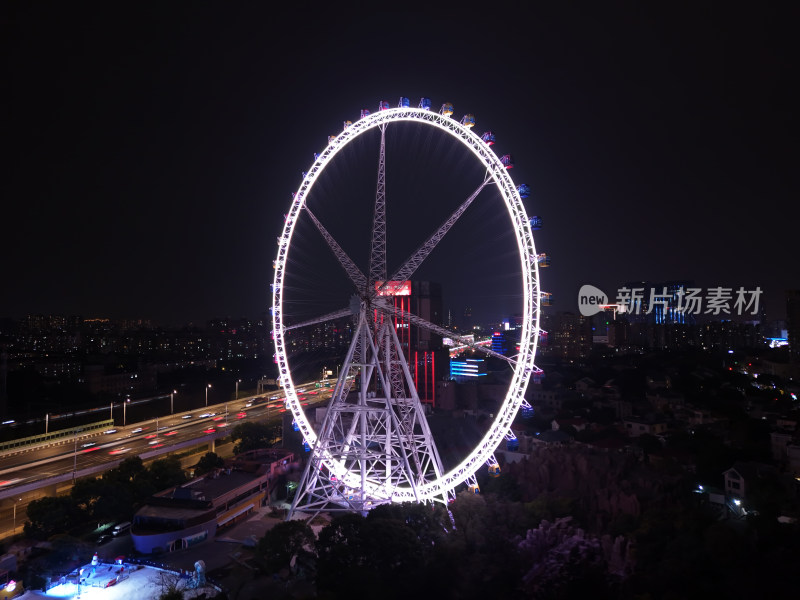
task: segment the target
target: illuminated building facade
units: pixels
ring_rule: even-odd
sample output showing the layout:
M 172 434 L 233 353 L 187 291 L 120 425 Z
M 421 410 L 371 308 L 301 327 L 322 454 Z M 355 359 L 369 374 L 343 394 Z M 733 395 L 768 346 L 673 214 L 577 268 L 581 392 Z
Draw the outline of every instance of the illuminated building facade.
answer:
M 476 380 L 487 375 L 484 359 L 469 359 L 451 359 L 450 364 L 450 378 L 460 383 Z
M 423 403 L 436 405 L 436 381 L 448 372 L 449 353 L 443 346 L 441 336 L 428 330 L 414 326 L 401 317 L 394 317 L 394 324 L 400 344 L 404 351 L 420 399 Z M 443 316 L 441 284 L 429 281 L 406 281 L 402 282 L 390 282 L 386 286 L 381 281 L 376 283 L 376 287 L 382 287 L 381 295 L 392 296 L 395 307 L 418 316 L 436 325 L 442 325 Z

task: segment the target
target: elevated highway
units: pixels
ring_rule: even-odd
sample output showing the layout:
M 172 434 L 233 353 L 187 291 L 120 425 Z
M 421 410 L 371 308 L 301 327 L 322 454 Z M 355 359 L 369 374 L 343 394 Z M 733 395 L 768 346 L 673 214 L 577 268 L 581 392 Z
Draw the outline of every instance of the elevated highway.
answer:
M 77 478 L 98 475 L 117 466 L 129 456 L 139 456 L 146 461 L 205 445 L 213 451 L 218 440 L 228 437 L 235 424 L 246 422 L 269 422 L 282 418 L 285 411 L 283 394 L 274 392 L 263 396 L 245 397 L 233 402 L 228 402 L 129 424 L 123 427 L 77 431 L 70 437 L 60 437 L 28 445 L 10 447 L 0 452 L 0 539 L 21 530 L 25 517 L 25 508 L 30 501 L 40 497 L 65 493 Z M 314 388 L 312 383 L 305 398 L 309 406 L 328 401 L 332 388 Z M 265 402 L 253 404 L 257 398 L 266 398 Z

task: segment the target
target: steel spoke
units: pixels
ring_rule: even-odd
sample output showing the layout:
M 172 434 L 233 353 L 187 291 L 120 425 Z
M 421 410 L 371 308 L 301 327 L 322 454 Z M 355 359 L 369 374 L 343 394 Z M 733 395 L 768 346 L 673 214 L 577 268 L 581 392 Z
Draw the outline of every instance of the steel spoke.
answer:
M 468 198 L 452 214 L 427 241 L 418 248 L 392 276 L 389 280 L 398 281 L 404 281 L 410 278 L 413 274 L 462 215 L 487 184 L 493 182 L 487 172 L 484 180 Z
M 306 207 L 305 210 L 331 249 L 341 265 L 357 289 L 362 292 L 366 290 L 366 277 L 344 251 L 341 247 L 316 217 L 311 210 Z

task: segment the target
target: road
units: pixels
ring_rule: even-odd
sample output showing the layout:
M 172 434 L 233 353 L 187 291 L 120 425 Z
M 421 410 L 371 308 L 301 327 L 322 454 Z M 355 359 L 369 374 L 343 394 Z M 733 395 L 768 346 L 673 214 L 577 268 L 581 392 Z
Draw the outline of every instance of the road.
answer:
M 20 532 L 25 519 L 25 506 L 35 497 L 24 493 L 21 498 L 8 495 L 15 487 L 55 476 L 105 464 L 160 448 L 166 449 L 182 443 L 216 434 L 222 435 L 238 423 L 271 421 L 282 416 L 286 411 L 283 394 L 274 393 L 263 396 L 268 401 L 260 404 L 251 404 L 255 397 L 251 397 L 145 421 L 133 423 L 126 426 L 89 434 L 23 449 L 8 450 L 0 458 L 0 490 L 7 496 L 0 510 L 0 537 L 10 534 L 16 524 L 16 532 Z M 333 387 L 313 389 L 313 385 L 300 397 L 304 405 L 311 406 L 329 400 Z

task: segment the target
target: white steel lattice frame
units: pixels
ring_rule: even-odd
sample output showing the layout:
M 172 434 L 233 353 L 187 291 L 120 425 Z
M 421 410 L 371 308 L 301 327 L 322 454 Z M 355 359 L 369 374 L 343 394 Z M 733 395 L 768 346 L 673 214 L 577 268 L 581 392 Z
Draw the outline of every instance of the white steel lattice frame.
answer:
M 360 489 L 361 496 L 382 498 L 388 494 L 388 500 L 393 502 L 416 501 L 435 501 L 448 496 L 452 489 L 470 478 L 488 460 L 505 437 L 522 403 L 531 374 L 538 369 L 534 363 L 539 331 L 540 305 L 539 272 L 533 235 L 523 203 L 506 168 L 490 147 L 468 128 L 448 116 L 424 109 L 405 107 L 378 111 L 354 123 L 333 139 L 307 172 L 291 204 L 278 245 L 272 289 L 273 334 L 280 379 L 286 393 L 286 402 L 306 442 L 313 448 L 319 438 L 303 412 L 292 378 L 284 337 L 287 328 L 283 321 L 283 287 L 292 236 L 307 196 L 333 157 L 349 143 L 369 130 L 395 122 L 412 122 L 435 127 L 461 142 L 484 167 L 503 198 L 517 242 L 522 279 L 523 315 L 519 352 L 513 365 L 514 371 L 503 403 L 492 425 L 473 451 L 451 470 L 418 486 L 404 485 L 388 488 L 384 482 L 367 480 L 347 470 L 342 462 L 323 454 L 319 463 L 344 486 L 357 489 L 363 484 L 366 489 Z M 343 373 L 339 383 L 346 387 L 347 377 Z
M 373 232 L 370 259 L 370 283 L 386 280 L 386 236 L 385 187 L 385 135 L 386 123 L 382 123 L 380 127 L 381 134 L 376 196 L 373 224 Z

